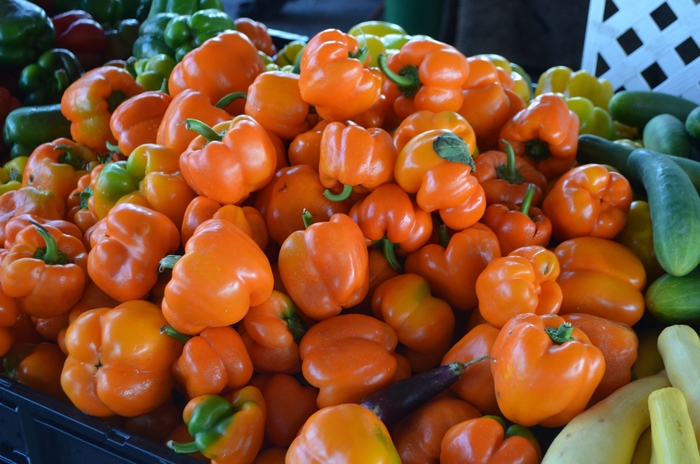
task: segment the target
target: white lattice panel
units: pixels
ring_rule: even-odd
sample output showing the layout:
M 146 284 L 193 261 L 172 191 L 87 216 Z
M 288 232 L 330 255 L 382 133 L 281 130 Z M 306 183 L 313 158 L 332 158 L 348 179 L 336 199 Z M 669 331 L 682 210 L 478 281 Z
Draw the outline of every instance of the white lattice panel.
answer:
M 615 90 L 655 90 L 681 96 L 700 104 L 700 0 L 591 0 L 590 2 L 581 68 L 611 81 Z

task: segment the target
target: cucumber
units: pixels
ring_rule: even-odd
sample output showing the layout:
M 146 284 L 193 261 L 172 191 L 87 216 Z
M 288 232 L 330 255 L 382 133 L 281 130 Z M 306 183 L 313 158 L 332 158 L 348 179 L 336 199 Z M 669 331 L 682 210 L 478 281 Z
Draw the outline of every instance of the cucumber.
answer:
M 580 164 L 587 164 L 591 163 L 602 164 L 606 164 L 614 167 L 629 180 L 633 184 L 641 180 L 636 172 L 627 165 L 627 161 L 634 148 L 610 141 L 598 136 L 590 134 L 581 134 L 578 139 L 578 145 L 577 158 Z M 673 161 L 680 166 L 690 179 L 697 192 L 700 192 L 700 162 L 693 160 L 670 155 L 659 155 L 665 156 Z
M 667 156 L 643 148 L 634 150 L 628 158 L 628 166 L 635 172 L 645 188 L 647 194 L 651 217 L 654 249 L 660 265 L 668 273 L 675 276 L 682 276 L 688 274 L 700 265 L 700 198 L 688 176 L 676 163 Z
M 661 153 L 678 156 L 684 158 L 690 158 L 692 150 L 690 137 L 685 127 L 685 122 L 678 118 L 670 114 L 664 113 L 653 117 L 645 126 L 643 130 L 643 144 L 645 148 Z
M 613 119 L 625 124 L 637 127 L 641 129 L 655 116 L 662 114 L 670 114 L 685 122 L 688 115 L 698 104 L 680 97 L 660 92 L 640 90 L 626 90 L 615 93 L 609 102 L 608 109 Z
M 687 132 L 694 140 L 700 141 L 700 105 L 690 112 L 686 119 L 684 124 Z
M 670 325 L 675 324 L 694 324 L 700 322 L 700 267 L 684 276 L 677 277 L 667 273 L 656 280 L 648 287 L 645 296 L 647 310 L 655 319 L 664 324 Z

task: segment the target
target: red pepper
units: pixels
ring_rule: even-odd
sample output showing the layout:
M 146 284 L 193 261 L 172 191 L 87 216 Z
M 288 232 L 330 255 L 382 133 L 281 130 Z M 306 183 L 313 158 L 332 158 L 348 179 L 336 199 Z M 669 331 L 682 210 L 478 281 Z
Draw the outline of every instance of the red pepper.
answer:
M 55 46 L 59 48 L 65 48 L 76 54 L 85 53 L 101 53 L 105 48 L 107 44 L 106 35 L 103 27 L 87 12 L 83 10 L 71 10 L 59 14 L 51 18 L 56 34 L 56 41 Z

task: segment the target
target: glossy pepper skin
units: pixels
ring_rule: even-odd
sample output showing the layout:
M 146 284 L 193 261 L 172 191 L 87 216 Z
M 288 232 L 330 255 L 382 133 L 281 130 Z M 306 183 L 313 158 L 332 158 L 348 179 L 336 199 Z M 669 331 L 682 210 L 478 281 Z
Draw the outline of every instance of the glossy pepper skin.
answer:
M 477 146 L 474 131 L 471 125 L 467 120 L 458 113 L 453 111 L 446 111 L 434 112 L 427 110 L 418 110 L 407 117 L 403 119 L 393 132 L 393 139 L 397 152 L 400 152 L 403 148 L 414 136 L 431 129 L 446 129 L 452 131 L 466 143 L 472 156 L 476 154 Z
M 113 66 L 102 66 L 87 72 L 69 86 L 63 94 L 61 101 L 61 112 L 71 123 L 71 138 L 75 141 L 82 144 L 99 153 L 106 153 L 106 143 L 116 144 L 117 142 L 110 129 L 110 120 L 112 112 L 125 100 L 145 91 L 143 87 L 136 83 L 132 75 L 124 69 Z
M 36 62 L 30 64 L 23 68 L 20 74 L 18 85 L 21 93 L 24 95 L 23 104 L 27 106 L 36 105 L 46 105 L 60 103 L 62 95 L 68 86 L 80 77 L 84 71 L 81 64 L 72 52 L 64 48 L 52 48 L 41 54 Z
M 440 464 L 538 464 L 540 460 L 540 449 L 537 442 L 527 438 L 533 434 L 528 430 L 522 431 L 522 427 L 515 425 L 505 429 L 500 417 L 486 416 L 461 422 L 448 430 L 445 434 L 441 443 Z
M 176 379 L 184 386 L 187 394 L 190 399 L 206 394 L 215 395 L 232 391 L 246 385 L 253 375 L 253 364 L 240 336 L 234 328 L 229 326 L 206 328 L 196 336 L 190 338 L 175 331 L 171 327 L 165 326 L 161 331 L 183 342 L 182 354 L 173 364 L 172 369 Z
M 434 129 L 422 133 L 410 140 L 399 153 L 394 170 L 394 179 L 408 194 L 415 194 L 418 205 L 425 211 L 430 212 L 437 211 L 445 225 L 454 230 L 463 230 L 476 223 L 481 217 L 486 207 L 486 202 L 483 188 L 472 174 L 474 163 L 466 143 L 452 132 L 444 129 Z
M 285 288 L 302 313 L 315 320 L 322 320 L 339 314 L 343 308 L 350 307 L 360 302 L 366 295 L 369 287 L 368 254 L 364 237 L 360 228 L 347 214 L 335 214 L 327 221 L 312 223 L 303 230 L 292 232 L 281 245 L 278 261 L 280 276 Z M 304 219 L 306 224 L 311 219 Z
M 158 130 L 172 99 L 167 93 L 157 91 L 146 91 L 130 98 L 119 105 L 110 117 L 110 129 L 117 142 L 120 151 L 123 155 L 128 157 L 135 148 L 146 143 L 156 143 Z
M 234 19 L 225 12 L 215 8 L 207 8 L 195 12 L 191 14 L 184 14 L 170 20 L 164 31 L 164 39 L 166 44 L 176 52 L 174 57 L 176 61 L 181 61 L 185 55 L 209 39 L 214 37 L 227 30 L 236 30 Z
M 331 459 L 338 459 L 344 462 L 359 462 L 377 464 L 399 464 L 401 461 L 386 427 L 376 415 L 362 406 L 355 404 L 342 404 L 321 409 L 310 417 L 288 449 L 286 460 L 289 464 L 319 464 L 327 462 Z
M 235 30 L 228 30 L 206 41 L 186 55 L 175 67 L 170 74 L 168 85 L 170 95 L 175 97 L 185 89 L 193 89 L 208 95 L 211 101 L 218 101 L 225 96 L 233 92 L 245 92 L 259 74 L 265 71 L 265 65 L 256 48 L 247 36 Z M 225 107 L 230 114 L 243 114 L 244 103 L 240 100 Z M 230 62 L 236 62 L 237 66 L 229 66 Z M 221 56 L 226 56 L 227 60 L 222 60 Z
M 277 49 L 266 25 L 262 22 L 250 18 L 242 17 L 234 18 L 235 29 L 245 34 L 251 40 L 258 50 L 273 58 L 277 53 Z
M 23 214 L 30 214 L 41 217 L 45 219 L 63 219 L 66 207 L 63 198 L 55 192 L 51 190 L 41 190 L 28 186 L 6 192 L 0 196 L 0 240 L 3 244 L 5 240 L 4 228 L 8 221 L 15 216 Z
M 198 451 L 214 462 L 224 464 L 241 464 L 252 463 L 263 444 L 267 406 L 259 389 L 249 385 L 223 397 L 215 395 L 204 395 L 191 399 L 185 406 L 182 417 L 195 441 L 188 443 L 167 442 L 167 446 L 179 453 L 189 453 Z
M 302 98 L 315 108 L 321 118 L 332 121 L 341 121 L 349 119 L 366 111 L 378 101 L 381 93 L 382 79 L 378 71 L 372 71 L 364 66 L 367 55 L 363 53 L 356 38 L 337 29 L 327 29 L 318 33 L 308 41 L 302 53 L 299 76 L 299 86 Z
M 60 379 L 66 356 L 56 344 L 48 342 L 37 343 L 16 343 L 2 359 L 2 365 L 7 376 L 33 388 L 63 401 L 69 400 L 62 388 Z
M 615 124 L 612 117 L 606 108 L 596 107 L 591 100 L 585 97 L 580 96 L 578 97 L 570 97 L 566 98 L 567 105 L 578 116 L 580 121 L 579 134 L 593 134 L 613 141 L 617 139 L 617 132 Z
M 614 241 L 595 237 L 580 237 L 562 242 L 554 250 L 560 264 L 561 273 L 557 281 L 562 289 L 563 297 L 560 314 L 583 312 L 619 322 L 632 326 L 640 320 L 644 313 L 645 305 L 643 291 L 647 281 L 644 266 L 638 257 L 628 248 Z
M 176 251 L 180 243 L 178 228 L 163 214 L 137 204 L 123 203 L 112 208 L 104 219 L 99 222 L 90 237 L 91 248 L 88 258 L 88 272 L 92 280 L 106 293 L 121 302 L 144 298 L 155 284 L 158 279 L 158 269 L 160 260 L 167 255 Z
M 594 346 L 583 332 L 567 323 L 558 315 L 540 315 L 525 313 L 511 318 L 501 330 L 491 350 L 491 356 L 498 361 L 491 365 L 498 404 L 503 415 L 509 420 L 526 427 L 539 424 L 545 427 L 556 427 L 567 423 L 574 417 L 583 411 L 602 378 L 605 370 L 605 360 L 600 350 Z M 534 409 L 531 404 L 538 404 Z
M 393 143 L 391 135 L 386 131 L 380 128 L 373 128 L 365 129 L 357 125 L 346 125 L 340 122 L 331 122 L 324 128 L 320 144 L 319 178 L 322 184 L 328 189 L 337 193 L 326 192 L 326 196 L 332 199 L 342 200 L 348 197 L 352 191 L 359 193 L 368 193 L 383 184 L 393 181 L 393 170 L 397 155 Z M 341 193 L 336 192 L 342 186 Z
M 275 147 L 270 137 L 262 126 L 250 116 L 240 115 L 213 128 L 195 122 L 196 126 L 203 128 L 199 136 L 192 141 L 186 151 L 180 156 L 179 163 L 183 176 L 192 189 L 200 195 L 204 195 L 222 204 L 236 204 L 246 199 L 253 192 L 261 189 L 267 185 L 275 173 L 277 159 Z
M 87 254 L 81 240 L 73 236 L 67 235 L 58 229 L 48 225 L 44 226 L 37 223 L 17 232 L 14 243 L 0 264 L 0 275 L 2 279 L 2 289 L 5 294 L 16 299 L 19 309 L 34 317 L 52 317 L 68 311 L 81 297 L 87 281 Z
M 68 354 L 61 376 L 61 383 L 70 400 L 80 410 L 94 416 L 104 417 L 116 414 L 127 417 L 133 417 L 152 411 L 168 400 L 176 382 L 169 368 L 182 351 L 182 344 L 171 337 L 162 335 L 159 328 L 166 323 L 159 308 L 148 301 L 135 300 L 123 303 L 114 308 L 100 308 L 86 311 L 76 318 L 67 329 L 65 343 Z
M 629 181 L 619 173 L 608 171 L 604 166 L 596 164 L 586 164 L 572 169 L 561 176 L 554 185 L 543 201 L 542 210 L 552 223 L 552 236 L 561 241 L 583 236 L 589 236 L 612 239 L 624 228 L 632 199 L 632 191 Z
M 568 171 L 575 162 L 580 121 L 575 113 L 569 109 L 564 99 L 560 95 L 552 93 L 545 93 L 536 97 L 528 103 L 527 107 L 519 112 L 505 123 L 500 132 L 500 138 L 508 142 L 512 145 L 516 155 L 528 157 L 547 178 L 551 179 Z
M 243 319 L 251 305 L 257 305 L 269 298 L 273 290 L 273 276 L 270 264 L 266 256 L 253 240 L 234 224 L 222 219 L 210 219 L 200 225 L 185 246 L 185 253 L 173 266 L 171 279 L 166 286 L 162 305 L 163 313 L 169 324 L 178 331 L 188 335 L 198 334 L 205 328 L 231 325 Z M 199 288 L 202 292 L 193 292 L 193 288 Z
M 492 230 L 479 222 L 468 228 L 450 235 L 446 229 L 440 229 L 441 240 L 439 244 L 429 243 L 419 250 L 408 254 L 404 268 L 405 272 L 419 274 L 427 279 L 433 292 L 436 296 L 445 300 L 454 308 L 463 311 L 469 310 L 477 306 L 478 300 L 476 295 L 475 284 L 479 275 L 492 260 L 502 255 L 497 237 Z
M 267 71 L 258 75 L 252 84 L 248 87 L 244 112 L 255 119 L 268 131 L 273 133 L 286 140 L 290 140 L 309 129 L 309 104 L 302 99 L 299 87 L 299 75 L 290 72 L 276 71 Z
M 612 85 L 608 79 L 598 78 L 586 70 L 573 71 L 572 69 L 565 66 L 553 66 L 540 75 L 535 91 L 535 95 L 552 92 L 562 94 L 566 97 L 583 97 L 588 99 L 597 107 L 607 111 L 609 101 L 614 93 Z
M 22 0 L 6 0 L 0 6 L 0 65 L 22 67 L 34 62 L 44 52 L 54 46 L 56 38 L 54 27 L 44 9 L 28 1 Z
M 495 327 L 502 328 L 512 316 L 523 313 L 548 314 L 556 314 L 561 306 L 562 292 L 556 281 L 560 272 L 558 260 L 553 252 L 541 246 L 529 246 L 516 249 L 507 255 L 491 261 L 476 280 L 476 291 L 479 302 L 479 311 L 482 317 Z
M 58 193 L 66 202 L 71 192 L 75 189 L 80 178 L 98 164 L 97 155 L 90 149 L 83 145 L 66 138 L 60 138 L 48 143 L 42 144 L 34 150 L 27 160 L 22 177 L 22 186 L 31 186 L 43 190 L 52 190 Z
M 388 59 L 384 56 L 379 57 L 379 67 L 386 76 L 384 93 L 390 94 L 393 90 L 385 88 L 395 86 L 400 93 L 394 101 L 394 110 L 399 117 L 404 118 L 418 110 L 428 110 L 435 113 L 443 111 L 457 111 L 463 104 L 462 88 L 469 75 L 470 69 L 468 60 L 462 53 L 452 46 L 429 38 L 416 38 L 404 44 L 397 53 L 391 55 Z

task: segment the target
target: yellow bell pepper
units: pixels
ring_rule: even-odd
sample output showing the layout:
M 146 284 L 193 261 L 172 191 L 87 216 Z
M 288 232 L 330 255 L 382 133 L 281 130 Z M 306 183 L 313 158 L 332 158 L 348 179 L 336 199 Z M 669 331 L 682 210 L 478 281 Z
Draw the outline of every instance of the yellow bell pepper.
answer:
M 8 191 L 19 189 L 22 185 L 23 173 L 29 156 L 20 156 L 15 158 L 14 158 L 4 164 L 0 170 L 0 195 Z
M 598 78 L 592 74 L 585 70 L 574 71 L 570 68 L 565 66 L 554 66 L 545 71 L 540 77 L 535 92 L 535 96 L 545 93 L 553 92 L 562 94 L 566 97 L 585 97 L 591 100 L 595 106 L 607 110 L 609 101 L 614 93 L 612 83 L 606 79 Z

